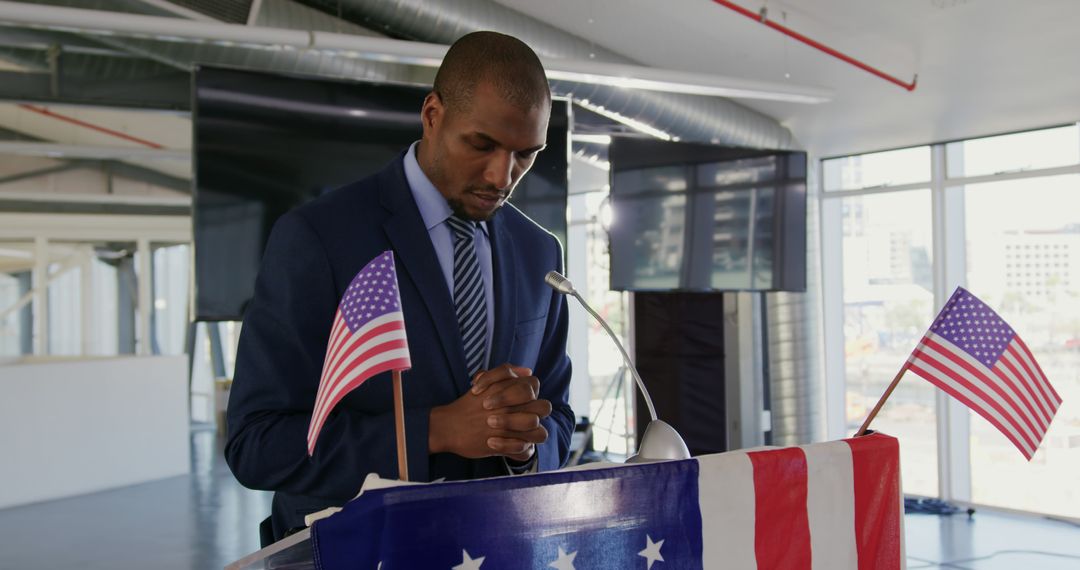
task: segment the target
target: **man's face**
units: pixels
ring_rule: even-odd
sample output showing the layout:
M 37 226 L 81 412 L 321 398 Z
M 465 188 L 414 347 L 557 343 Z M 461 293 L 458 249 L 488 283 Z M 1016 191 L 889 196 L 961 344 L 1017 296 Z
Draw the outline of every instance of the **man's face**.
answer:
M 475 87 L 471 102 L 458 108 L 448 109 L 438 95 L 429 94 L 424 103 L 422 114 L 424 133 L 421 145 L 428 147 L 422 152 L 427 159 L 420 162 L 425 172 L 459 217 L 476 221 L 489 220 L 507 200 L 519 180 L 531 167 L 538 153 L 545 146 L 550 107 L 548 103 L 526 110 L 505 101 L 489 83 L 483 81 Z

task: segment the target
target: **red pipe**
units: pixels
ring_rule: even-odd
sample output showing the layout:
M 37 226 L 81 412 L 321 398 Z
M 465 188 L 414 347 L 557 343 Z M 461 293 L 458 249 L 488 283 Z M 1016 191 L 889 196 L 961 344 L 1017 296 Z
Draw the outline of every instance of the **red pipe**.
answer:
M 159 144 L 118 131 L 110 129 L 51 111 L 49 109 L 28 104 L 19 104 L 18 106 L 26 110 L 73 124 L 132 142 L 156 149 L 162 149 L 166 147 Z
M 909 91 L 913 91 L 917 85 L 917 73 L 909 84 L 905 82 L 838 51 L 809 38 L 783 25 L 767 19 L 765 8 L 759 14 L 742 7 L 728 0 L 712 0 L 716 3 L 731 9 L 747 17 L 760 22 L 782 33 L 830 55 L 904 88 Z

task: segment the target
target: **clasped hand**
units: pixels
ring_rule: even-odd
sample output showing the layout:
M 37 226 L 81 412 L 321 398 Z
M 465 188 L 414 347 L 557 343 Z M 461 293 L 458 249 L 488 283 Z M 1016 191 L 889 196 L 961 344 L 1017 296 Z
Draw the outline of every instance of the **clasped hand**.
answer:
M 429 429 L 429 451 L 434 452 L 450 452 L 468 458 L 477 458 L 499 455 L 518 461 L 527 461 L 534 455 L 536 444 L 545 442 L 549 433 L 539 421 L 551 414 L 552 407 L 548 400 L 538 399 L 540 384 L 530 369 L 506 364 L 498 367 L 476 373 L 471 390 L 448 405 L 432 408 Z

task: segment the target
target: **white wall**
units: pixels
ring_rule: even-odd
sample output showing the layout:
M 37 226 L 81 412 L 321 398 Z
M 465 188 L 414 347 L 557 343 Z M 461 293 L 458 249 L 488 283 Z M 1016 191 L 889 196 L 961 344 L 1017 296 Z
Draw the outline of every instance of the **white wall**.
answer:
M 93 492 L 188 473 L 190 467 L 187 398 L 187 360 L 185 356 L 107 358 L 94 360 L 72 359 L 52 359 L 0 366 L 0 471 L 0 508 Z

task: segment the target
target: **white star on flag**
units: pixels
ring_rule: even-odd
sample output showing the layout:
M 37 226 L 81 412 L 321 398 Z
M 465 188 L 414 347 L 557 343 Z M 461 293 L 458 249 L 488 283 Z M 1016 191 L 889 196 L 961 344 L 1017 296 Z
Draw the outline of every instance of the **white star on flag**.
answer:
M 549 567 L 559 570 L 575 570 L 573 562 L 577 552 L 575 551 L 567 554 L 561 546 L 558 550 L 559 555 L 557 560 L 549 564 Z
M 639 552 L 638 555 L 647 559 L 647 570 L 651 570 L 653 563 L 657 561 L 663 562 L 665 560 L 660 553 L 660 550 L 665 540 L 660 540 L 654 543 L 648 534 L 646 548 Z
M 462 563 L 453 567 L 452 570 L 480 570 L 481 565 L 486 557 L 482 556 L 475 559 L 471 558 L 465 549 L 462 550 L 463 555 L 463 559 Z

